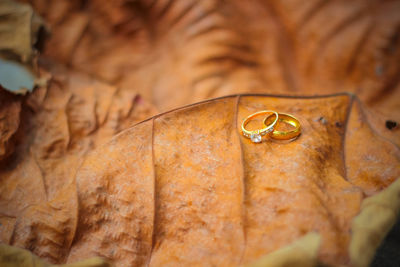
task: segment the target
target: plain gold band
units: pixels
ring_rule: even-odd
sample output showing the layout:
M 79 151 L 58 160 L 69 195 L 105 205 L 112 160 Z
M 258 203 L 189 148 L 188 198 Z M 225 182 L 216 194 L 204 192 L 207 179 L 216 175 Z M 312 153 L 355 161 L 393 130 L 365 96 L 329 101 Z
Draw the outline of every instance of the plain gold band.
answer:
M 293 139 L 297 137 L 301 134 L 301 127 L 300 123 L 297 118 L 289 114 L 282 113 L 278 113 L 278 124 L 282 122 L 283 122 L 291 125 L 296 128 L 294 130 L 286 131 L 273 130 L 269 135 L 272 139 L 285 140 Z M 266 117 L 263 122 L 264 125 L 269 125 L 267 124 L 271 119 L 272 121 L 272 115 L 271 115 L 267 117 Z

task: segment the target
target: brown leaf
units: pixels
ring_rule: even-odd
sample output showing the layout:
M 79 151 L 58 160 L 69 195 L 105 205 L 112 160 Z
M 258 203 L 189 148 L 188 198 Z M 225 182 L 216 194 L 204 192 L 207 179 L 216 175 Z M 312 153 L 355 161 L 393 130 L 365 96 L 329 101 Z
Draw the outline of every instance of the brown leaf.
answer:
M 36 80 L 36 64 L 37 50 L 34 46 L 37 44 L 41 30 L 44 29 L 44 23 L 40 17 L 35 13 L 30 5 L 21 3 L 11 0 L 4 0 L 0 2 L 0 65 L 0 86 L 15 93 L 25 93 L 28 91 L 32 91 L 34 86 L 45 81 Z
M 29 208 L 35 212 L 22 217 L 35 221 L 21 224 L 41 226 L 34 228 L 14 228 L 12 244 L 33 248 L 35 253 L 56 262 L 66 259 L 71 262 L 94 256 L 104 257 L 119 266 L 136 265 L 208 265 L 229 266 L 251 263 L 263 256 L 286 246 L 310 232 L 317 232 L 321 237 L 321 245 L 318 251 L 318 261 L 327 264 L 346 266 L 350 264 L 349 248 L 353 218 L 359 213 L 363 200 L 379 192 L 394 182 L 400 175 L 399 148 L 375 132 L 367 122 L 357 99 L 350 95 L 343 94 L 324 97 L 230 96 L 185 107 L 153 117 L 119 134 L 107 144 L 90 153 L 78 172 L 75 187 L 74 180 L 58 175 L 61 181 L 69 181 L 69 191 L 63 192 L 53 185 L 56 203 L 41 200 L 40 208 Z M 267 108 L 288 112 L 298 117 L 303 127 L 302 135 L 295 141 L 288 143 L 267 141 L 257 146 L 239 134 L 241 121 L 250 113 Z M 44 224 L 42 214 L 51 214 L 53 219 Z M 47 236 L 33 242 L 28 236 Z M 64 236 L 64 240 L 49 243 L 45 240 L 57 240 L 57 236 Z M 78 203 L 71 197 L 77 188 Z M 72 236 L 66 233 L 75 233 L 72 245 Z M 78 205 L 78 218 L 74 209 Z M 64 203 L 76 203 L 69 206 Z
M 361 266 L 369 261 L 374 250 L 394 219 L 393 210 L 364 209 L 364 200 L 389 187 L 399 176 L 399 132 L 383 129 L 384 123 L 376 113 L 364 111 L 357 99 L 349 95 L 289 98 L 270 96 L 231 96 L 179 109 L 154 117 L 120 134 L 106 145 L 98 147 L 114 134 L 155 113 L 155 109 L 143 101 L 132 87 L 163 110 L 202 99 L 238 92 L 277 92 L 296 95 L 344 91 L 358 92 L 368 105 L 391 115 L 389 119 L 398 120 L 399 67 L 398 2 L 331 1 L 287 2 L 277 3 L 270 1 L 151 1 L 50 1 L 32 0 L 33 5 L 53 26 L 53 38 L 47 45 L 45 56 L 106 81 L 100 82 L 83 74 L 61 72 L 56 74 L 48 88 L 40 88 L 31 95 L 0 108 L 0 148 L 0 237 L 3 242 L 28 249 L 52 262 L 63 263 L 100 255 L 119 265 L 228 265 L 251 264 L 258 259 L 286 264 L 282 256 L 299 244 L 295 241 L 311 232 L 318 232 L 322 243 L 317 252 L 313 248 L 305 262 L 314 261 L 316 252 L 320 263 Z M 300 118 L 304 131 L 300 139 L 288 144 L 267 142 L 260 145 L 252 144 L 238 134 L 240 121 L 249 113 L 267 107 L 294 114 Z M 382 214 L 371 230 L 363 226 L 373 212 Z M 78 167 L 95 147 L 100 148 L 90 154 L 75 178 Z
M 377 248 L 380 244 L 385 236 L 394 224 L 396 222 L 396 218 L 400 210 L 400 179 L 398 179 L 386 189 L 379 193 L 363 201 L 360 213 L 352 222 L 352 237 L 349 250 L 352 266 L 367 266 L 373 257 Z
M 14 148 L 14 136 L 17 131 L 19 126 L 21 107 L 21 102 L 19 98 L 6 91 L 0 86 L 0 161 L 7 157 L 13 152 Z
M 33 59 L 35 52 L 34 45 L 37 41 L 39 29 L 44 26 L 42 19 L 35 13 L 30 5 L 22 4 L 12 0 L 3 0 L 0 4 L 0 14 L 3 18 L 1 22 L 0 33 L 0 52 L 2 55 L 7 54 L 12 54 L 24 63 L 29 63 Z
M 311 94 L 322 94 L 347 91 L 357 93 L 364 102 L 398 121 L 400 116 L 398 100 L 399 96 L 400 48 L 399 36 L 400 22 L 400 1 L 335 1 L 313 0 L 306 2 L 297 0 L 280 2 L 260 0 L 222 2 L 217 0 L 201 1 L 190 0 L 164 1 L 138 1 L 120 0 L 111 2 L 105 1 L 59 1 L 43 5 L 41 0 L 31 0 L 32 5 L 48 20 L 54 30 L 53 40 L 47 45 L 46 55 L 101 78 L 111 83 L 128 87 L 140 88 L 140 93 L 164 110 L 213 97 L 236 93 L 278 93 L 302 95 Z
M 39 256 L 47 258 L 51 262 L 61 262 L 68 254 L 75 231 L 77 216 L 77 202 L 74 175 L 86 154 L 122 130 L 156 113 L 155 108 L 148 104 L 134 91 L 109 85 L 84 75 L 57 69 L 53 66 L 54 73 L 49 86 L 39 88 L 24 98 L 14 96 L 4 90 L 0 90 L 0 218 L 0 241 L 12 245 L 29 249 Z M 10 146 L 12 140 L 15 144 L 14 151 Z
M 315 233 L 310 233 L 284 248 L 273 252 L 263 257 L 260 260 L 248 266 L 255 267 L 280 266 L 290 266 L 307 267 L 316 266 L 318 250 L 320 245 L 320 236 Z

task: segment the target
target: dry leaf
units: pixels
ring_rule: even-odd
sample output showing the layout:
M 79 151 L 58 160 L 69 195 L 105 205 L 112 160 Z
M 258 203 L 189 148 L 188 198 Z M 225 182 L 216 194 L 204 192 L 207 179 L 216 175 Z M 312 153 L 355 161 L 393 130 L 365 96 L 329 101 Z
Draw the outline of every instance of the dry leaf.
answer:
M 285 267 L 283 266 L 311 267 L 317 265 L 317 257 L 318 251 L 320 244 L 320 236 L 315 233 L 310 233 L 284 248 L 277 251 L 271 253 L 252 264 L 248 267 L 268 267 L 278 266 Z
M 13 152 L 14 148 L 14 136 L 18 129 L 20 120 L 21 104 L 21 99 L 18 97 L 6 91 L 0 86 L 0 161 L 7 157 Z
M 40 259 L 36 256 L 31 254 L 29 251 L 9 246 L 0 244 L 0 265 L 3 267 L 64 267 L 109 267 L 110 265 L 102 259 L 98 258 L 94 258 L 70 264 L 60 265 L 55 265 L 49 264 Z
M 35 55 L 36 52 L 34 46 L 37 41 L 40 28 L 45 26 L 42 19 L 35 13 L 30 5 L 22 4 L 12 0 L 2 0 L 0 4 L 0 16 L 5 18 L 1 20 L 0 29 L 0 53 L 4 56 L 12 56 L 17 57 L 17 59 L 24 63 L 30 63 Z
M 14 97 L 0 88 L 0 136 L 0 242 L 25 248 L 52 263 L 73 262 L 95 256 L 101 256 L 118 265 L 238 265 L 271 263 L 282 266 L 295 262 L 363 266 L 369 262 L 378 244 L 393 223 L 398 198 L 399 156 L 400 137 L 397 132 L 384 129 L 384 123 L 376 113 L 365 112 L 356 98 L 347 94 L 325 97 L 231 96 L 182 108 L 157 116 L 123 132 L 101 147 L 113 135 L 155 113 L 155 109 L 140 98 L 137 91 L 164 110 L 202 99 L 238 92 L 275 92 L 297 95 L 344 91 L 357 92 L 370 106 L 399 118 L 399 39 L 399 1 L 290 1 L 278 2 L 257 0 L 223 2 L 214 0 L 202 1 L 49 1 L 31 0 L 34 7 L 53 26 L 53 37 L 46 47 L 44 56 L 99 78 L 93 79 L 81 73 L 61 71 L 55 74 L 48 88 L 42 87 L 25 97 Z M 295 114 L 303 125 L 303 134 L 294 142 L 253 144 L 238 133 L 241 120 L 250 113 L 267 107 Z M 392 203 L 390 208 L 381 208 L 381 201 Z M 296 250 L 298 244 L 308 244 L 304 251 Z M 372 214 L 380 218 L 367 226 Z M 318 238 L 313 238 L 311 232 L 318 232 Z
M 52 40 L 46 46 L 46 55 L 85 72 L 90 73 L 113 84 L 136 88 L 160 109 L 165 110 L 213 97 L 236 93 L 281 93 L 294 95 L 321 94 L 347 91 L 357 93 L 364 102 L 398 121 L 400 117 L 399 97 L 400 47 L 400 1 L 329 1 L 313 0 L 305 2 L 297 0 L 285 1 L 252 0 L 246 1 L 189 0 L 165 1 L 132 1 L 128 0 L 102 1 L 59 0 L 50 3 L 40 0 L 30 0 L 32 4 L 52 26 L 54 33 Z
M 74 185 L 74 176 L 85 155 L 99 145 L 109 140 L 111 136 L 141 120 L 155 114 L 156 110 L 133 91 L 108 85 L 81 74 L 62 71 L 57 72 L 55 67 L 51 67 L 55 72 L 48 87 L 40 87 L 30 95 L 18 98 L 1 89 L 0 95 L 0 242 L 29 249 L 39 256 L 46 258 L 51 262 L 61 262 L 68 252 L 73 238 L 76 225 L 76 190 L 69 185 Z M 36 246 L 36 241 L 47 247 Z M 15 143 L 15 150 L 11 145 Z
M 392 185 L 378 194 L 365 200 L 362 204 L 360 214 L 353 220 L 352 227 L 352 238 L 349 251 L 352 264 L 352 266 L 358 267 L 367 266 L 372 259 L 377 248 L 385 236 L 395 223 L 400 210 L 400 179 L 397 179 Z
M 35 64 L 36 66 L 37 49 L 33 46 L 38 42 L 40 30 L 44 28 L 44 23 L 40 17 L 35 13 L 30 5 L 21 3 L 11 0 L 2 0 L 0 3 L 0 34 L 0 85 L 4 88 L 15 93 L 25 93 L 33 90 L 34 86 L 43 81 L 36 81 Z
M 29 182 L 35 185 L 35 204 L 14 215 L 16 219 L 9 221 L 12 237 L 9 244 L 32 249 L 34 253 L 54 262 L 73 262 L 94 256 L 101 256 L 118 266 L 137 265 L 210 265 L 227 266 L 249 264 L 264 256 L 288 245 L 310 232 L 317 232 L 321 237 L 321 245 L 318 250 L 318 261 L 327 264 L 349 266 L 351 258 L 349 252 L 352 220 L 360 212 L 362 201 L 392 184 L 400 175 L 400 153 L 398 147 L 375 132 L 367 122 L 357 98 L 345 94 L 325 97 L 288 98 L 276 96 L 231 96 L 193 105 L 156 116 L 133 127 L 116 136 L 107 144 L 90 153 L 76 175 L 65 171 L 73 168 L 72 160 L 81 161 L 83 156 L 64 155 L 54 148 L 63 144 L 60 139 L 35 159 L 50 171 L 58 180 L 44 178 L 42 189 L 38 188 L 39 182 Z M 293 114 L 298 117 L 303 127 L 303 133 L 296 141 L 289 143 L 267 141 L 257 146 L 240 135 L 240 123 L 248 114 L 266 107 Z M 26 202 L 15 194 L 21 185 L 11 187 L 18 175 L 2 178 L 2 189 L 9 193 L 1 212 L 9 211 L 12 202 L 16 210 Z M 39 168 L 32 161 L 24 160 L 24 164 Z M 391 225 L 386 223 L 383 232 Z
M 319 260 L 326 264 L 345 265 L 349 263 L 350 230 L 352 219 L 359 213 L 362 200 L 390 185 L 400 175 L 399 148 L 376 134 L 363 117 L 358 101 L 347 95 L 318 98 L 290 98 L 254 96 L 228 97 L 184 108 L 161 115 L 140 124 L 114 138 L 108 145 L 101 148 L 88 157 L 77 176 L 79 207 L 79 218 L 77 234 L 69 259 L 74 260 L 100 254 L 121 266 L 149 263 L 153 266 L 202 264 L 207 265 L 230 266 L 249 263 L 291 243 L 310 231 L 318 232 L 322 237 Z M 286 144 L 269 142 L 257 145 L 239 135 L 240 123 L 249 113 L 268 108 L 291 113 L 299 118 L 304 128 L 302 136 L 294 142 Z

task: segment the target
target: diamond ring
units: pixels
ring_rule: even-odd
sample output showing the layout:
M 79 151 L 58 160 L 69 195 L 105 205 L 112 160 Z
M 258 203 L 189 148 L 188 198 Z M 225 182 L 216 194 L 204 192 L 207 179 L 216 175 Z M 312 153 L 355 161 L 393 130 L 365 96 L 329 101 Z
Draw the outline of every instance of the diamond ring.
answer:
M 262 140 L 262 136 L 266 135 L 268 133 L 272 132 L 274 129 L 274 127 L 278 120 L 278 113 L 274 111 L 270 110 L 264 110 L 257 112 L 250 115 L 244 119 L 241 127 L 242 129 L 242 134 L 246 137 L 250 139 L 254 143 L 260 143 Z M 268 126 L 265 121 L 264 119 L 264 127 L 261 129 L 255 130 L 249 131 L 251 130 L 246 130 L 245 127 L 253 118 L 260 115 L 269 114 L 269 113 L 273 113 L 268 117 L 276 116 L 274 120 L 268 121 Z

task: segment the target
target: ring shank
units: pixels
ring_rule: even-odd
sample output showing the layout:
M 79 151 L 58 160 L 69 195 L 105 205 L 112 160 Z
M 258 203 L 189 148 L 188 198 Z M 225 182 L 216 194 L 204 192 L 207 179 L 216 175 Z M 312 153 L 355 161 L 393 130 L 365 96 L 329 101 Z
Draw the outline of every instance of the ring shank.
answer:
M 282 122 L 286 123 L 294 127 L 295 127 L 295 129 L 288 131 L 283 131 L 275 130 L 270 133 L 270 137 L 274 139 L 283 140 L 287 140 L 292 139 L 300 135 L 301 131 L 301 127 L 300 123 L 295 117 L 288 114 L 283 113 L 279 113 L 278 124 Z M 263 122 L 266 125 L 271 121 L 272 117 L 271 115 L 267 117 L 266 117 Z
M 263 110 L 252 114 L 245 118 L 242 124 L 242 131 L 244 136 L 250 138 L 251 135 L 256 134 L 266 135 L 268 132 L 272 131 L 274 127 L 278 120 L 278 113 L 274 111 L 270 110 Z M 273 113 L 267 117 L 271 117 L 271 120 L 267 123 L 269 124 L 264 123 L 264 127 L 262 129 L 254 130 L 251 131 L 244 128 L 254 117 L 261 115 L 266 114 L 268 113 Z M 274 120 L 272 120 L 273 116 L 275 116 Z

